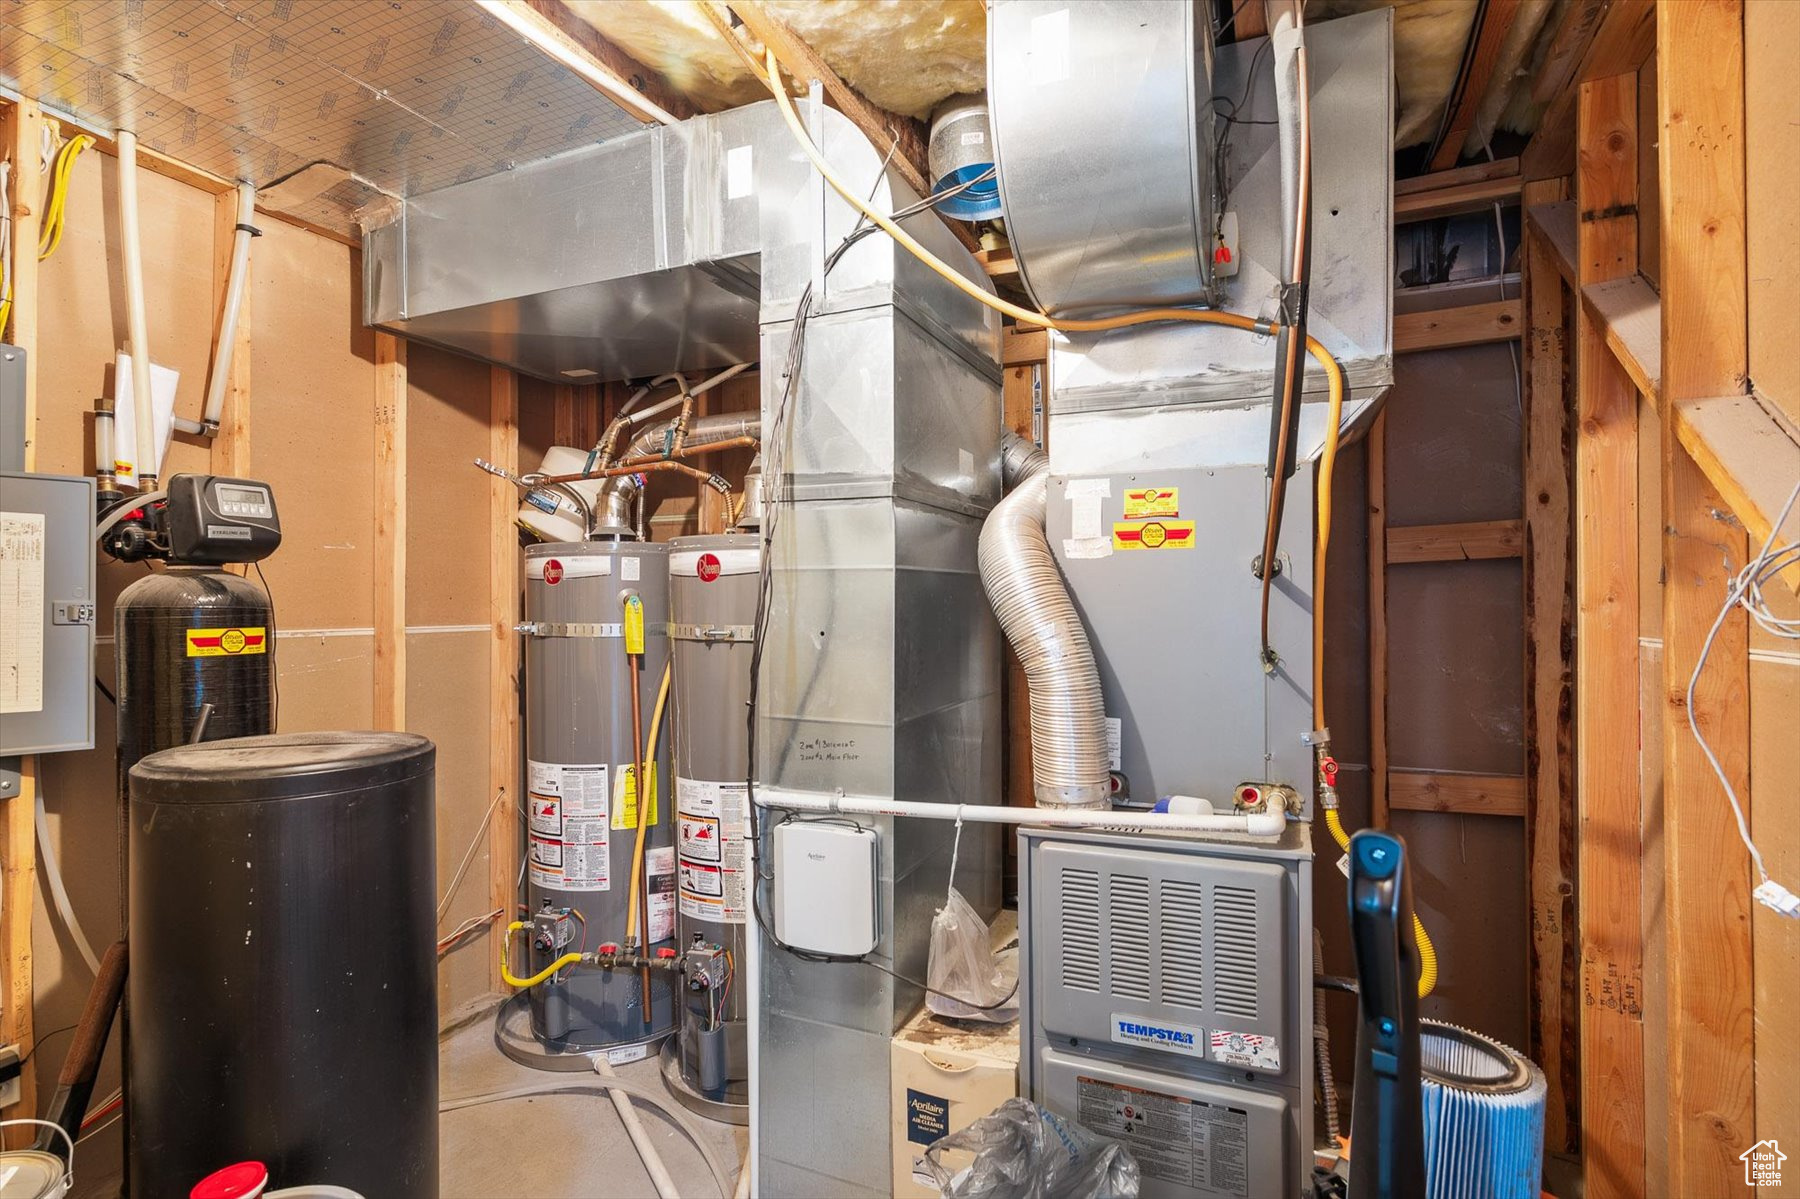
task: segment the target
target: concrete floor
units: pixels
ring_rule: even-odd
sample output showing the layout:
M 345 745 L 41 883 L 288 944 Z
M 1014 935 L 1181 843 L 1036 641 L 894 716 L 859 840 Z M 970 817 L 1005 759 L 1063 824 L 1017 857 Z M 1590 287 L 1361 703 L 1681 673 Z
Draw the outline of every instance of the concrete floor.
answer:
M 578 1094 L 513 1100 L 441 1114 L 440 1123 L 440 1175 L 443 1199 L 577 1199 L 655 1199 L 651 1181 L 607 1096 Z M 479 1093 L 566 1081 L 587 1083 L 593 1074 L 559 1074 L 530 1069 L 506 1058 L 494 1044 L 492 1019 L 482 1019 L 441 1041 L 440 1096 L 446 1100 Z M 656 1109 L 639 1104 L 640 1117 L 683 1199 L 713 1199 L 718 1191 L 706 1164 L 687 1137 Z M 745 1129 L 693 1116 L 736 1181 L 747 1142 Z M 622 1078 L 663 1091 L 658 1064 L 652 1059 L 616 1068 Z

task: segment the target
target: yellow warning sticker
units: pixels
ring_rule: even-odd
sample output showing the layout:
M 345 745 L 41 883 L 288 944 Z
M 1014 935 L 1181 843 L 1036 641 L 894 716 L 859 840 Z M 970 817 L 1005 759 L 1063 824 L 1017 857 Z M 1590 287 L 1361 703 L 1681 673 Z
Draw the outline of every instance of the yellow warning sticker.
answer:
M 635 830 L 638 826 L 638 796 L 635 764 L 627 763 L 617 768 L 612 813 L 612 828 L 616 830 Z M 649 781 L 647 805 L 647 821 L 650 826 L 658 824 L 658 796 L 656 764 L 651 761 L 647 771 Z
M 1178 487 L 1164 488 L 1140 488 L 1126 489 L 1124 493 L 1124 515 L 1127 520 L 1137 520 L 1179 517 Z
M 267 633 L 265 627 L 234 627 L 224 628 L 190 629 L 186 631 L 186 656 L 193 657 L 258 655 L 267 653 Z
M 1143 522 L 1122 522 L 1113 524 L 1113 547 L 1118 550 L 1161 549 L 1192 549 L 1195 543 L 1195 521 L 1150 520 Z

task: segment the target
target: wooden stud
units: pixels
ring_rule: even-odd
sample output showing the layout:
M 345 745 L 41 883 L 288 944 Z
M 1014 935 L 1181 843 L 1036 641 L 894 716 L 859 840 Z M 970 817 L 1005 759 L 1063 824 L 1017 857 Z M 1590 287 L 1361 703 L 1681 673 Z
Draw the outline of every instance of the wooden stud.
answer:
M 1529 876 L 1532 980 L 1530 994 L 1531 1055 L 1547 1076 L 1546 1145 L 1555 1152 L 1574 1152 L 1579 1146 L 1578 992 L 1579 974 L 1575 934 L 1574 682 L 1571 649 L 1574 639 L 1571 507 L 1571 424 L 1567 377 L 1567 291 L 1547 238 L 1528 238 L 1522 274 L 1527 329 L 1524 346 L 1526 388 L 1522 451 L 1524 507 L 1523 575 L 1526 814 Z M 1526 183 L 1523 199 L 1532 212 L 1563 194 L 1561 180 Z
M 1397 213 L 1403 197 L 1412 197 L 1422 193 L 1438 193 L 1464 185 L 1505 179 L 1519 176 L 1520 161 L 1516 156 L 1396 180 L 1393 185 Z M 1518 183 L 1513 181 L 1510 193 L 1504 192 L 1500 194 L 1518 194 Z
M 1450 116 L 1446 133 L 1431 161 L 1431 170 L 1439 171 L 1452 167 L 1461 156 L 1462 149 L 1485 97 L 1507 35 L 1518 14 L 1519 0 L 1489 0 L 1479 29 L 1473 32 L 1476 38 L 1469 71 L 1460 95 L 1453 97 L 1455 106 Z
M 407 488 L 408 394 L 407 343 L 395 335 L 375 332 L 374 427 L 375 439 L 373 509 L 374 525 L 374 724 L 377 729 L 401 731 L 407 727 Z
M 34 972 L 32 930 L 36 893 L 35 807 L 37 800 L 37 758 L 20 759 L 21 781 L 19 795 L 0 801 L 0 942 L 4 947 L 4 975 L 0 982 L 0 1043 L 17 1046 L 20 1057 L 28 1059 L 34 1047 Z M 9 107 L 0 144 L 13 162 L 11 205 L 13 248 L 10 282 L 13 305 L 8 340 L 25 350 L 25 440 L 22 463 L 26 472 L 36 469 L 39 349 L 38 258 L 43 187 L 40 153 L 45 117 L 37 103 L 25 100 Z M 26 1059 L 20 1073 L 18 1102 L 4 1110 L 7 1117 L 37 1117 L 36 1063 Z M 18 1148 L 35 1139 L 31 1128 L 11 1129 L 4 1143 Z
M 1534 100 L 1548 106 L 1535 134 L 1521 156 L 1521 173 L 1528 181 L 1572 174 L 1576 166 L 1576 114 L 1579 84 L 1637 71 L 1654 49 L 1655 0 L 1571 0 L 1533 89 Z
M 1748 369 L 1743 5 L 1737 0 L 1662 5 L 1657 22 L 1663 386 L 1663 784 L 1668 993 L 1668 1191 L 1674 1195 L 1749 1195 L 1741 1154 L 1756 1141 L 1750 890 L 1754 874 L 1728 808 L 1726 793 L 1690 729 L 1690 719 L 1700 727 L 1744 807 L 1750 807 L 1747 616 L 1736 608 L 1719 624 L 1689 712 L 1686 691 L 1718 616 L 1722 595 L 1748 554 L 1743 528 L 1682 443 L 1673 410 L 1685 401 L 1743 393 Z
M 1480 178 L 1452 184 L 1446 183 L 1433 189 L 1419 189 L 1402 194 L 1396 185 L 1393 214 L 1395 224 L 1485 210 L 1497 202 L 1517 201 L 1521 182 L 1517 173 L 1507 175 L 1486 175 Z M 1461 171 L 1453 170 L 1406 180 L 1407 183 L 1436 179 L 1441 175 L 1460 175 Z M 1518 159 L 1503 160 L 1511 163 L 1516 173 Z M 1481 164 L 1486 167 L 1498 164 Z
M 1526 814 L 1526 780 L 1520 776 L 1500 776 L 1404 770 L 1390 770 L 1387 776 L 1388 805 L 1390 809 L 1520 817 Z
M 489 663 L 490 673 L 489 701 L 492 712 L 489 795 L 503 797 L 490 826 L 490 910 L 499 908 L 508 920 L 516 902 L 517 874 L 520 853 L 518 808 L 520 804 L 520 648 L 515 626 L 520 618 L 521 569 L 516 516 L 519 502 L 515 485 L 494 476 L 489 483 L 490 558 L 489 565 L 490 621 Z M 516 471 L 518 456 L 518 379 L 511 370 L 498 366 L 490 367 L 489 461 Z M 491 965 L 491 982 L 495 991 L 505 991 L 497 960 Z
M 1393 350 L 1398 353 L 1448 348 L 1517 339 L 1522 327 L 1520 303 L 1516 298 L 1420 312 L 1397 314 L 1394 319 Z
M 1003 355 L 1003 365 L 1010 366 L 1045 362 L 1047 358 L 1047 331 L 1040 328 L 1009 326 L 1004 330 Z M 1027 429 L 1024 435 L 1030 435 Z
M 1515 558 L 1521 556 L 1523 545 L 1523 524 L 1519 519 L 1413 526 L 1388 527 L 1386 532 L 1387 562 L 1392 564 Z
M 250 470 L 249 400 L 251 371 L 252 289 L 247 278 L 241 302 L 219 424 L 210 446 L 210 467 L 213 473 L 232 477 L 247 477 Z M 238 205 L 235 189 L 216 194 L 214 201 L 214 265 L 213 278 L 217 312 L 222 314 L 236 230 Z M 212 362 L 218 361 L 217 321 L 215 324 Z M 251 239 L 251 261 L 254 261 L 255 238 Z
M 553 444 L 561 446 L 577 446 L 577 411 L 574 386 L 569 385 L 556 385 L 553 394 Z
M 1235 43 L 1240 43 L 1253 38 L 1266 36 L 1268 32 L 1267 18 L 1262 0 L 1238 0 L 1231 20 Z
M 1384 829 L 1388 824 L 1388 644 L 1386 590 L 1386 503 L 1385 452 L 1387 411 L 1384 407 L 1373 422 L 1367 441 L 1368 562 L 1367 566 L 1370 700 L 1371 805 L 1370 826 Z
M 1584 1183 L 1589 1199 L 1638 1199 L 1646 1193 L 1644 1089 L 1643 957 L 1640 885 L 1642 844 L 1638 730 L 1638 396 L 1595 323 L 1579 306 L 1576 473 L 1577 583 L 1577 788 L 1580 830 L 1578 907 L 1582 961 L 1581 1096 Z M 1580 152 L 1576 182 L 1578 275 L 1582 284 L 1636 273 L 1636 78 L 1622 75 L 1581 85 L 1579 100 Z

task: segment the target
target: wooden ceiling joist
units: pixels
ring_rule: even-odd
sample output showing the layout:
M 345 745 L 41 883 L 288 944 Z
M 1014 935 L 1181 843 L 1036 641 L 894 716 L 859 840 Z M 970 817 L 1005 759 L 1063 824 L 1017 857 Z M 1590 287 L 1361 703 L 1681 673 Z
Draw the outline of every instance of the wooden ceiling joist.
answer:
M 1430 161 L 1430 170 L 1439 171 L 1452 167 L 1458 159 L 1481 104 L 1486 95 L 1507 36 L 1518 15 L 1519 0 L 1489 0 L 1479 29 L 1473 32 L 1476 39 L 1468 74 L 1458 95 L 1451 98 L 1454 106 L 1448 120 L 1446 132 Z
M 608 77 L 618 87 L 604 86 L 593 76 L 578 70 L 597 89 L 645 124 L 661 123 L 663 112 L 679 120 L 692 116 L 698 111 L 689 99 L 654 72 L 617 47 L 558 0 L 503 0 L 504 6 L 597 75 Z M 630 97 L 634 92 L 649 104 L 632 104 Z
M 1551 178 L 1572 174 L 1575 167 L 1576 125 L 1576 92 L 1581 83 L 1638 70 L 1654 50 L 1655 10 L 1654 0 L 1578 0 L 1571 4 L 1532 92 L 1535 99 L 1549 105 L 1521 159 L 1522 176 L 1528 180 Z

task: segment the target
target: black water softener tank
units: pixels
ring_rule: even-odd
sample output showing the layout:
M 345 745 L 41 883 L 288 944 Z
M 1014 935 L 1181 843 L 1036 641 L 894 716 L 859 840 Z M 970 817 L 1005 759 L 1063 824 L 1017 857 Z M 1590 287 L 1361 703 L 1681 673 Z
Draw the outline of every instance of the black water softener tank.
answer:
M 434 744 L 411 734 L 345 732 L 259 736 L 178 746 L 141 759 L 130 775 L 129 1174 L 133 1196 L 179 1196 L 219 1167 L 251 1158 L 268 1164 L 271 1186 L 336 1185 L 375 1199 L 425 1199 L 438 1193 L 438 1082 L 435 930 Z

